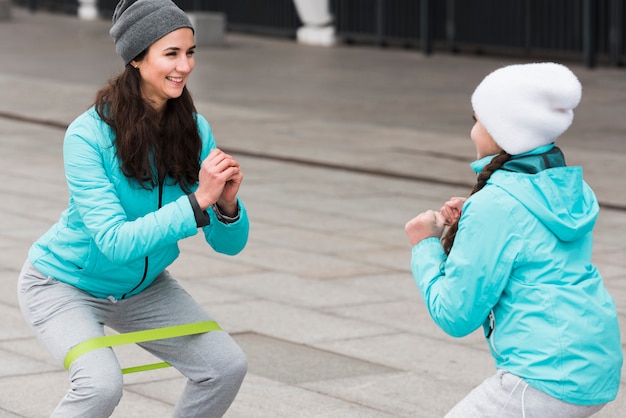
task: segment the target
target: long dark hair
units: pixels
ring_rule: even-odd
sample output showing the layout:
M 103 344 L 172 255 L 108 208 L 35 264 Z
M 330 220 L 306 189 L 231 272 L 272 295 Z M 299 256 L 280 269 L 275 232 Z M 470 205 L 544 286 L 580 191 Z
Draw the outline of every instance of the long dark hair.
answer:
M 94 105 L 98 114 L 112 129 L 115 134 L 115 143 L 117 155 L 120 161 L 121 169 L 125 176 L 134 179 L 144 188 L 153 189 L 168 176 L 186 192 L 190 193 L 190 186 L 197 182 L 200 165 L 200 154 L 202 145 L 195 118 L 196 109 L 191 96 L 185 86 L 180 97 L 168 100 L 162 114 L 158 113 L 142 96 L 140 85 L 141 80 L 139 72 L 128 64 L 120 75 L 109 80 L 108 84 L 97 92 Z
M 489 178 L 491 177 L 492 173 L 501 168 L 505 163 L 511 159 L 511 155 L 502 150 L 497 156 L 492 159 L 490 163 L 486 165 L 477 177 L 477 181 L 472 190 L 470 196 L 478 192 L 486 185 Z M 449 254 L 452 248 L 458 229 L 458 225 L 459 221 L 458 220 L 450 226 L 441 240 L 442 245 L 445 253 Z

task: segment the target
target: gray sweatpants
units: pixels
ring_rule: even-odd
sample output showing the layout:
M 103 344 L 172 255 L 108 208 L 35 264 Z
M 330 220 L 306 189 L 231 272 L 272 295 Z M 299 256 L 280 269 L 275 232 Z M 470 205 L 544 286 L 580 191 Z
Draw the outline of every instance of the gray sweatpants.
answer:
M 487 379 L 473 390 L 448 413 L 444 418 L 582 418 L 591 416 L 600 410 L 605 405 L 584 406 L 567 403 L 550 396 L 530 386 L 521 378 L 500 369 L 495 375 Z
M 74 345 L 91 338 L 104 335 L 104 324 L 121 333 L 210 320 L 209 316 L 167 272 L 161 273 L 151 286 L 139 294 L 123 300 L 114 301 L 96 298 L 72 286 L 43 275 L 28 260 L 22 268 L 18 283 L 18 296 L 21 309 L 26 320 L 33 328 L 39 340 L 61 365 L 66 354 Z M 237 394 L 247 370 L 247 361 L 244 353 L 225 331 L 214 331 L 209 333 L 141 343 L 142 347 L 180 371 L 188 380 L 175 408 L 173 417 L 221 417 L 229 407 Z M 123 380 L 119 363 L 111 348 L 95 350 L 81 356 L 72 363 L 70 370 L 71 387 L 50 416 L 63 418 L 82 417 L 98 418 L 110 416 L 122 397 Z

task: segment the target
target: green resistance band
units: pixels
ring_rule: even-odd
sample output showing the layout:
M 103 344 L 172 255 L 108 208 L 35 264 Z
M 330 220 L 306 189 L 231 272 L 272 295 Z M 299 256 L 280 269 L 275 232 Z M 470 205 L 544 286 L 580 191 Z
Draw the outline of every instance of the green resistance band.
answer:
M 82 342 L 73 347 L 66 355 L 64 361 L 64 367 L 68 370 L 73 362 L 82 355 L 97 349 L 138 343 L 150 341 L 199 334 L 222 329 L 215 321 L 202 322 L 172 326 L 168 327 L 125 333 L 96 337 Z M 166 362 L 156 363 L 122 369 L 123 374 L 132 373 L 168 367 L 171 365 Z

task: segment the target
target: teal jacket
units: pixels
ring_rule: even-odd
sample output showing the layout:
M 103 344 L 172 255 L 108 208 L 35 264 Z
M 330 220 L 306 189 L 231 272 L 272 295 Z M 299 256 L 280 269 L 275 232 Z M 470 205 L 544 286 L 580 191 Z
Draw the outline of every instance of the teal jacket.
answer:
M 466 336 L 482 325 L 497 367 L 522 377 L 531 386 L 566 402 L 582 405 L 602 404 L 615 399 L 619 388 L 622 359 L 622 350 L 615 304 L 592 261 L 592 232 L 599 209 L 594 193 L 584 181 L 581 167 L 566 167 L 559 150 L 549 145 L 514 158 L 501 169 L 494 172 L 485 187 L 467 200 L 463 208 L 455 241 L 448 258 L 437 238 L 427 238 L 413 247 L 411 265 L 413 274 L 431 317 L 447 333 L 456 337 Z M 473 163 L 472 167 L 479 173 L 494 155 Z
M 63 144 L 64 165 L 69 194 L 69 203 L 57 222 L 33 244 L 29 251 L 29 259 L 41 272 L 58 280 L 75 286 L 99 298 L 126 298 L 142 291 L 152 283 L 157 276 L 179 256 L 178 240 L 198 234 L 195 216 L 188 197 L 178 185 L 165 183 L 160 197 L 159 187 L 147 190 L 125 176 L 121 171 L 114 144 L 114 134 L 92 107 L 80 116 L 68 127 Z M 210 224 L 202 228 L 207 243 L 217 252 L 233 255 L 241 251 L 247 243 L 249 223 L 245 208 L 239 201 L 240 215 L 238 220 L 229 224 L 220 222 L 213 211 L 209 209 Z M 208 122 L 201 115 L 195 115 L 202 143 L 201 162 L 216 145 Z

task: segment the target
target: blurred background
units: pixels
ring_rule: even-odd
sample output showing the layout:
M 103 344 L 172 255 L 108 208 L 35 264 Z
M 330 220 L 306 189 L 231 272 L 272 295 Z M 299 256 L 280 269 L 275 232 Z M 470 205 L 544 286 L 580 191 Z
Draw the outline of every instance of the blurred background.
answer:
M 179 6 L 187 12 L 217 12 L 226 15 L 226 27 L 228 31 L 291 38 L 295 38 L 298 30 L 310 18 L 313 23 L 332 26 L 338 41 L 346 44 L 367 43 L 385 47 L 415 48 L 426 54 L 445 52 L 451 53 L 502 54 L 526 58 L 557 57 L 561 59 L 582 60 L 588 68 L 598 65 L 622 66 L 626 57 L 626 8 L 622 0 L 346 0 L 176 0 Z M 35 10 L 42 9 L 75 15 L 87 7 L 95 9 L 98 16 L 110 18 L 117 0 L 11 0 L 15 4 Z M 90 17 L 95 12 L 89 11 L 84 14 Z

